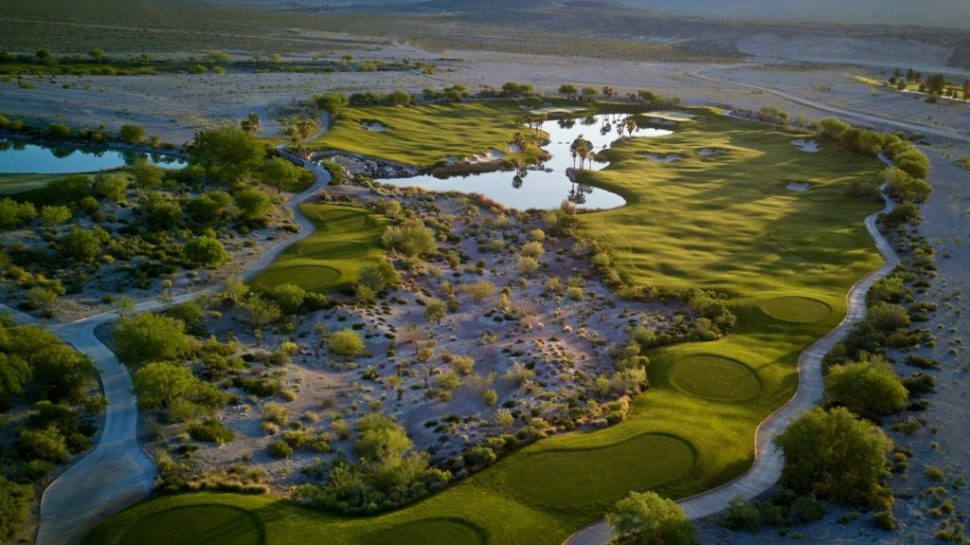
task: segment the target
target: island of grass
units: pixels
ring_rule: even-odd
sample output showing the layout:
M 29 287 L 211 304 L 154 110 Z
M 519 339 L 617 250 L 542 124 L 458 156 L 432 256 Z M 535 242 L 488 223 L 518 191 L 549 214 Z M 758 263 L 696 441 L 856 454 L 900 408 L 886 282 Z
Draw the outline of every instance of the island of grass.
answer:
M 465 480 L 404 509 L 368 518 L 337 517 L 272 497 L 206 493 L 163 496 L 135 506 L 103 523 L 84 539 L 86 544 L 117 545 L 137 543 L 160 513 L 194 507 L 243 509 L 257 518 L 265 543 L 306 543 L 325 538 L 329 544 L 397 544 L 407 536 L 421 536 L 420 542 L 438 545 L 465 543 L 558 545 L 573 531 L 597 518 L 631 489 L 652 490 L 677 499 L 711 489 L 742 474 L 753 463 L 755 427 L 794 394 L 798 381 L 796 362 L 800 352 L 840 322 L 846 311 L 845 295 L 854 282 L 882 263 L 862 223 L 865 217 L 881 208 L 876 202 L 844 196 L 851 181 L 876 179 L 882 167 L 877 161 L 829 146 L 812 155 L 790 145 L 791 140 L 808 136 L 726 117 L 715 110 L 692 110 L 693 118 L 676 120 L 673 135 L 658 139 L 624 139 L 602 154 L 612 163 L 600 172 L 579 172 L 581 182 L 621 194 L 629 204 L 621 209 L 579 215 L 582 234 L 607 245 L 617 273 L 632 287 L 717 290 L 738 320 L 736 331 L 719 340 L 666 346 L 651 352 L 650 391 L 636 398 L 629 418 L 601 431 L 562 434 L 526 447 Z M 399 127 L 403 132 L 395 139 L 341 141 L 361 154 L 416 163 L 435 161 L 442 156 L 502 145 L 508 132 L 485 136 L 497 126 L 512 132 L 522 112 L 512 102 L 367 111 L 365 118 L 382 122 L 389 130 L 366 134 L 385 135 Z M 237 531 L 256 536 L 248 518 L 242 525 L 224 525 L 213 543 L 238 543 Z M 677 154 L 685 159 L 667 164 L 642 160 L 643 153 Z M 793 175 L 811 183 L 811 191 L 791 192 L 784 184 Z M 698 149 L 727 149 L 722 155 L 700 154 Z
M 282 284 L 295 284 L 307 291 L 326 293 L 353 284 L 362 268 L 375 262 L 384 252 L 381 246 L 381 237 L 387 225 L 387 220 L 382 216 L 363 209 L 342 205 L 309 203 L 301 205 L 300 210 L 316 226 L 313 235 L 289 248 L 268 268 L 253 280 L 254 286 L 268 290 Z

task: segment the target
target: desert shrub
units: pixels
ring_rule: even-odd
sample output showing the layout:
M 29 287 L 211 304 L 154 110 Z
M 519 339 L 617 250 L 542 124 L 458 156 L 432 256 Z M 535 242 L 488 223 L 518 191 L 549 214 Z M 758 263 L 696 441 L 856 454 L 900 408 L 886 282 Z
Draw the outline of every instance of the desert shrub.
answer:
M 196 266 L 218 266 L 227 260 L 229 256 L 223 245 L 218 239 L 208 236 L 200 236 L 187 241 L 184 247 L 184 252 L 185 256 L 190 263 Z
M 269 291 L 269 297 L 280 309 L 284 314 L 291 315 L 299 312 L 305 301 L 307 296 L 307 292 L 299 286 L 289 283 L 284 283 L 276 286 Z
M 206 420 L 201 422 L 195 422 L 189 426 L 188 431 L 192 438 L 199 441 L 210 442 L 220 445 L 230 442 L 236 437 L 233 431 L 219 422 L 214 420 Z
M 288 458 L 292 456 L 294 451 L 290 444 L 283 440 L 274 440 L 267 445 L 267 450 L 272 457 L 280 459 Z
M 275 402 L 269 402 L 263 407 L 262 416 L 263 421 L 273 423 L 279 425 L 285 425 L 289 418 L 289 412 L 287 408 Z
M 41 460 L 58 464 L 62 464 L 70 461 L 71 455 L 64 436 L 54 427 L 49 427 L 41 430 L 21 429 L 18 436 L 17 447 L 18 452 L 24 460 Z
M 351 329 L 342 329 L 331 334 L 327 339 L 327 347 L 335 354 L 346 357 L 354 357 L 363 355 L 366 351 L 366 346 L 358 333 Z
M 409 257 L 422 257 L 433 253 L 438 250 L 433 231 L 418 220 L 413 220 L 405 223 L 400 226 L 393 226 L 388 228 L 381 239 L 386 247 Z

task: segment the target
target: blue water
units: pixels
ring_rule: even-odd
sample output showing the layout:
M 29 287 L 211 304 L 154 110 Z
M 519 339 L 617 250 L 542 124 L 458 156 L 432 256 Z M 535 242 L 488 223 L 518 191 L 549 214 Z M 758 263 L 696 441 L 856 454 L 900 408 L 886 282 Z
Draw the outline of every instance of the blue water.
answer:
M 131 163 L 140 157 L 144 157 L 151 163 L 167 168 L 181 168 L 187 165 L 182 161 L 168 156 L 111 150 L 94 150 L 69 147 L 51 147 L 8 140 L 0 138 L 0 174 L 61 174 L 94 172 L 115 169 Z
M 567 199 L 583 210 L 610 209 L 626 205 L 625 200 L 618 195 L 605 190 L 573 183 L 566 177 L 566 170 L 575 165 L 569 147 L 579 135 L 591 143 L 594 150 L 607 149 L 618 137 L 617 129 L 626 115 L 604 114 L 584 119 L 548 120 L 541 127 L 550 135 L 550 143 L 544 148 L 553 156 L 538 169 L 519 171 L 499 171 L 441 179 L 428 175 L 406 178 L 376 180 L 382 183 L 403 187 L 416 187 L 436 191 L 455 191 L 480 194 L 507 207 L 521 210 L 558 208 Z M 635 129 L 632 136 L 636 138 L 655 138 L 674 134 L 669 130 L 645 127 Z M 588 170 L 601 170 L 609 164 L 593 162 L 584 166 Z M 496 150 L 507 154 L 508 149 Z

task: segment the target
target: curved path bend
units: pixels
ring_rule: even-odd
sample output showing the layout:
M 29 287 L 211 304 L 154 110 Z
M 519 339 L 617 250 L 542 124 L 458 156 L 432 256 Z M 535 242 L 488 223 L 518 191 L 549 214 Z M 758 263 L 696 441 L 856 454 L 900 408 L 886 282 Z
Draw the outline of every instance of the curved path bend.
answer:
M 760 423 L 756 431 L 754 462 L 748 471 L 739 477 L 714 489 L 680 500 L 678 503 L 690 519 L 702 518 L 726 510 L 734 498 L 753 499 L 773 487 L 780 478 L 784 464 L 783 454 L 773 441 L 774 437 L 785 429 L 790 422 L 822 400 L 824 392 L 824 380 L 822 372 L 822 359 L 855 323 L 865 318 L 867 311 L 866 295 L 874 283 L 890 274 L 901 262 L 890 244 L 879 231 L 876 222 L 880 214 L 891 212 L 896 205 L 883 193 L 886 204 L 884 209 L 865 218 L 865 225 L 885 263 L 878 269 L 869 273 L 853 285 L 847 295 L 847 312 L 841 323 L 802 352 L 798 360 L 799 383 L 795 395 L 785 404 Z M 610 528 L 604 519 L 578 530 L 565 541 L 563 545 L 606 545 L 610 540 Z
M 108 516 L 147 496 L 154 487 L 156 472 L 154 464 L 141 447 L 137 437 L 137 402 L 132 390 L 132 381 L 127 369 L 95 335 L 96 327 L 119 317 L 115 311 L 94 315 L 74 322 L 48 325 L 47 329 L 93 360 L 99 373 L 108 405 L 104 425 L 95 448 L 84 457 L 72 465 L 46 489 L 41 500 L 39 526 L 35 545 L 68 545 L 77 543 L 87 530 Z M 249 281 L 266 268 L 286 249 L 311 235 L 314 230 L 313 223 L 300 212 L 299 205 L 321 190 L 331 180 L 327 170 L 279 147 L 280 156 L 311 170 L 315 176 L 315 182 L 310 188 L 290 198 L 283 207 L 291 211 L 301 230 L 294 236 L 274 244 L 241 275 Z M 135 312 L 144 312 L 191 300 L 201 295 L 219 290 L 217 285 L 195 292 L 179 295 L 164 303 L 158 299 L 143 301 L 135 306 Z M 18 323 L 39 323 L 35 318 L 11 310 Z

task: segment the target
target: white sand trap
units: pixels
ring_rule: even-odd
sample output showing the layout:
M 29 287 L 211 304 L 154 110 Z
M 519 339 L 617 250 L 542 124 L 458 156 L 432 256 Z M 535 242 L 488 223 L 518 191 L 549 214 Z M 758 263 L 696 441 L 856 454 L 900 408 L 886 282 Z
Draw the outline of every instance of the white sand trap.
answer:
M 684 157 L 678 154 L 665 154 L 641 153 L 640 156 L 655 162 L 666 163 L 670 163 L 682 160 Z
M 792 141 L 791 140 L 791 144 L 799 148 L 802 152 L 813 153 L 819 152 L 821 148 L 819 144 L 814 140 L 797 139 Z
M 531 115 L 568 115 L 581 113 L 587 110 L 586 108 L 580 107 L 557 107 L 551 106 L 530 110 Z
M 803 182 L 790 182 L 785 186 L 788 190 L 796 192 L 808 192 L 811 188 L 811 184 Z
M 488 163 L 503 159 L 506 154 L 493 148 L 486 153 L 480 153 L 465 158 L 466 162 L 474 164 L 483 163 Z
M 701 148 L 695 151 L 699 156 L 704 157 L 719 155 L 729 151 L 723 148 L 709 147 Z
M 670 111 L 654 111 L 644 114 L 652 119 L 657 119 L 676 123 L 683 122 L 688 122 L 693 120 L 695 116 L 686 112 Z
M 378 122 L 361 122 L 360 126 L 365 130 L 372 132 L 383 132 L 388 129 L 386 126 Z

